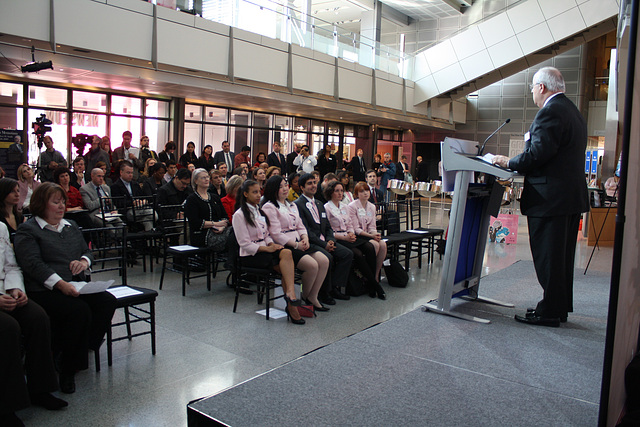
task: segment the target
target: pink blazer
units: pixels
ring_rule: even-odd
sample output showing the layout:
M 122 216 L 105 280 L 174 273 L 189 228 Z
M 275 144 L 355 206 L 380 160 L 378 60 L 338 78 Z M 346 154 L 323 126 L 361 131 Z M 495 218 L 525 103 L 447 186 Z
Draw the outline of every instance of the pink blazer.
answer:
M 235 233 L 236 239 L 240 248 L 240 256 L 254 256 L 258 251 L 259 246 L 266 246 L 273 241 L 269 233 L 266 222 L 264 218 L 255 220 L 255 226 L 250 226 L 247 222 L 241 209 L 239 209 L 234 213 L 232 225 Z
M 348 210 L 348 206 L 344 203 L 341 202 L 339 208 L 336 207 L 333 202 L 327 202 L 324 206 L 328 218 L 331 226 L 335 234 L 339 234 L 344 235 L 349 232 L 354 232 L 354 228 L 349 217 Z
M 288 208 L 279 208 L 269 201 L 261 208 L 269 219 L 270 223 L 268 228 L 270 236 L 278 244 L 285 246 L 289 241 L 294 240 L 299 241 L 302 235 L 307 235 L 307 231 L 301 219 L 296 205 L 288 202 Z
M 355 200 L 348 205 L 349 216 L 354 228 L 356 236 L 363 232 L 370 233 L 370 234 L 377 233 L 376 224 L 376 208 L 371 202 L 367 202 L 366 208 L 363 208 L 361 203 L 359 200 Z
M 21 211 L 25 200 L 27 195 L 28 189 L 27 183 L 23 181 L 18 181 L 19 191 L 20 195 L 19 196 L 19 201 L 17 207 L 18 210 Z M 33 185 L 33 192 L 40 184 L 40 182 L 34 180 Z

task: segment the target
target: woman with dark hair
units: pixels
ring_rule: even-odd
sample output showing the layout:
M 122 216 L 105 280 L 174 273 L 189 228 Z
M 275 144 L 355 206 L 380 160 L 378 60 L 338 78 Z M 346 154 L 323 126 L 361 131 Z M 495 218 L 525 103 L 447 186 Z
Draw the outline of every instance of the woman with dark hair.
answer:
M 227 214 L 227 217 L 232 221 L 233 217 L 236 207 L 236 198 L 238 191 L 242 185 L 244 179 L 240 176 L 234 174 L 227 182 L 225 186 L 226 195 L 221 199 L 221 201 Z
M 260 167 L 262 163 L 266 163 L 267 161 L 267 157 L 266 153 L 262 152 L 259 152 L 256 156 L 256 161 L 254 165 L 254 167 Z
M 11 178 L 0 178 L 0 221 L 6 225 L 8 230 L 11 242 L 13 243 L 15 233 L 18 227 L 23 221 L 23 217 L 17 208 L 20 197 L 19 183 Z
M 300 178 L 300 173 L 296 172 L 291 174 L 288 176 L 289 192 L 287 199 L 288 201 L 293 202 L 299 198 L 302 193 L 302 191 L 298 184 L 299 176 Z
M 158 188 L 165 184 L 164 178 L 166 171 L 166 166 L 160 162 L 155 164 L 149 168 L 149 177 L 142 182 L 143 188 L 143 193 L 146 194 L 156 195 Z
M 282 175 L 281 170 L 281 168 L 276 166 L 271 166 L 267 168 L 266 173 L 266 178 L 267 180 L 273 176 L 275 176 Z
M 209 192 L 209 174 L 204 168 L 197 168 L 191 176 L 192 182 L 193 193 L 187 197 L 184 206 L 185 215 L 188 220 L 190 227 L 190 244 L 194 246 L 203 247 L 207 246 L 217 251 L 225 249 L 227 239 L 230 233 L 230 224 L 225 210 L 219 197 L 215 194 Z
M 318 153 L 317 162 L 317 169 L 320 173 L 320 183 L 324 177 L 327 173 L 335 173 L 337 169 L 337 160 L 335 156 L 331 153 L 331 145 L 327 145 Z
M 195 165 L 198 161 L 198 157 L 195 153 L 195 145 L 193 141 L 189 141 L 186 146 L 186 152 L 180 157 L 179 162 L 183 167 L 187 168 L 190 163 Z
M 282 286 L 287 306 L 285 310 L 288 318 L 295 324 L 305 324 L 305 320 L 300 316 L 297 307 L 301 305 L 295 294 L 294 281 L 295 266 L 291 251 L 274 242 L 269 232 L 270 222 L 258 205 L 261 197 L 259 184 L 252 180 L 247 180 L 243 184 L 238 193 L 236 204 L 238 208 L 233 216 L 233 227 L 239 247 L 240 256 L 247 265 L 262 268 L 272 268 L 282 275 Z
M 47 313 L 51 320 L 54 354 L 60 353 L 60 389 L 66 393 L 73 393 L 75 389 L 75 372 L 88 368 L 88 349 L 98 351 L 107 330 L 110 326 L 116 305 L 116 298 L 108 292 L 81 294 L 71 282 L 86 280 L 85 273 L 91 265 L 93 257 L 78 227 L 74 223 L 64 219 L 66 208 L 67 194 L 59 185 L 47 182 L 40 185 L 34 192 L 31 204 L 31 210 L 33 217 L 19 227 L 15 239 L 16 258 L 23 272 L 26 292 L 30 299 L 39 304 Z M 64 242 L 64 250 L 61 250 L 61 242 Z
M 255 181 L 260 185 L 261 195 L 263 195 L 266 182 L 266 174 L 265 170 L 259 167 L 256 167 L 252 172 L 252 179 Z
M 348 205 L 348 212 L 356 235 L 363 238 L 368 239 L 375 249 L 376 257 L 376 267 L 374 272 L 374 276 L 377 280 L 387 253 L 387 246 L 385 241 L 381 239 L 381 234 L 376 228 L 376 208 L 374 204 L 369 201 L 370 193 L 370 189 L 366 182 L 360 182 L 356 184 L 354 192 L 357 198 Z
M 354 198 L 350 191 L 350 174 L 346 171 L 340 171 L 336 174 L 337 180 L 343 184 L 344 193 L 344 197 L 342 201 L 347 204 L 353 202 Z
M 175 156 L 176 144 L 172 141 L 168 141 L 165 145 L 165 147 L 163 151 L 158 154 L 158 158 L 161 162 L 166 164 L 170 160 L 177 161 L 176 154 Z
M 328 202 L 324 205 L 327 216 L 336 237 L 340 243 L 350 249 L 353 253 L 355 264 L 366 280 L 369 291 L 369 296 L 374 297 L 377 295 L 379 299 L 386 300 L 386 294 L 374 275 L 374 271 L 376 271 L 376 252 L 373 245 L 366 238 L 356 236 L 354 227 L 349 216 L 347 204 L 343 203 L 344 191 L 342 183 L 338 181 L 331 181 L 324 190 L 324 195 Z
M 211 145 L 206 145 L 203 149 L 201 157 L 198 160 L 197 167 L 205 169 L 208 173 L 211 169 L 215 169 L 216 163 L 213 158 L 213 149 Z
M 18 203 L 18 210 L 24 213 L 28 212 L 28 208 L 33 191 L 41 184 L 35 180 L 35 175 L 31 167 L 28 164 L 24 163 L 18 167 L 17 173 L 19 190 L 20 190 L 20 199 Z
M 294 262 L 297 268 L 302 271 L 302 298 L 308 303 L 313 305 L 317 311 L 330 311 L 327 307 L 323 306 L 318 299 L 318 294 L 328 271 L 330 260 L 322 252 L 311 249 L 306 229 L 301 219 L 296 205 L 288 201 L 289 187 L 286 179 L 280 176 L 274 176 L 269 179 L 265 185 L 264 200 L 261 207 L 269 220 L 269 232 L 274 242 L 291 250 Z
M 62 187 L 67 194 L 67 212 L 71 212 L 81 210 L 84 208 L 82 197 L 78 189 L 70 185 L 70 172 L 68 168 L 64 167 L 59 167 L 54 172 L 54 182 Z

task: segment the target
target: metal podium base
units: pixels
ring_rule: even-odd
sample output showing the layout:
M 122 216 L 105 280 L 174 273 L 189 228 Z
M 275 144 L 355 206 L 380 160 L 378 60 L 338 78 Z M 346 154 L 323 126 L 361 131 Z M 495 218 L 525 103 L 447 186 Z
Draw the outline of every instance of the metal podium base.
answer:
M 490 320 L 455 312 L 441 308 L 434 304 L 429 303 L 422 306 L 422 311 L 430 311 L 436 313 L 458 318 L 469 321 L 486 324 L 491 323 Z M 504 307 L 513 308 L 515 304 L 508 303 L 485 297 L 479 296 L 475 297 L 463 296 L 461 298 L 470 301 L 475 301 Z

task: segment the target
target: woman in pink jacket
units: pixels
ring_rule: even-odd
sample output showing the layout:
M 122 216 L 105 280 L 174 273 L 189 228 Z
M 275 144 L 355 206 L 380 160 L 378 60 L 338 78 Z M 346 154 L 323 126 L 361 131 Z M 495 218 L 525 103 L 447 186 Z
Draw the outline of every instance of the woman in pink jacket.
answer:
M 338 181 L 333 181 L 328 184 L 324 191 L 324 195 L 328 202 L 324 205 L 327 216 L 336 237 L 341 245 L 345 246 L 353 252 L 353 256 L 354 263 L 365 278 L 367 283 L 370 297 L 377 297 L 382 300 L 386 300 L 386 295 L 377 278 L 374 274 L 376 266 L 376 255 L 374 247 L 367 238 L 359 237 L 355 234 L 355 229 L 348 213 L 348 207 L 346 203 L 342 202 L 344 190 L 343 184 Z
M 297 307 L 301 305 L 300 301 L 296 298 L 294 286 L 294 274 L 295 268 L 291 250 L 285 248 L 281 245 L 274 242 L 269 232 L 269 219 L 259 207 L 261 195 L 260 186 L 256 181 L 246 180 L 238 193 L 237 204 L 238 208 L 234 214 L 232 224 L 239 247 L 239 254 L 245 264 L 260 268 L 272 268 L 281 274 L 284 297 L 287 302 L 286 312 L 289 319 L 295 324 L 305 324 L 298 311 Z
M 311 248 L 306 229 L 301 219 L 296 205 L 288 201 L 289 187 L 287 180 L 281 176 L 272 176 L 266 183 L 262 208 L 268 218 L 270 224 L 268 228 L 271 236 L 275 242 L 291 250 L 296 267 L 303 272 L 302 277 L 302 297 L 308 303 L 313 305 L 316 311 L 330 311 L 318 301 L 318 293 L 323 283 L 329 268 L 330 262 L 326 255 Z
M 354 194 L 357 198 L 348 205 L 349 216 L 356 235 L 368 239 L 375 249 L 376 255 L 376 262 L 375 277 L 379 277 L 380 271 L 387 253 L 387 249 L 386 242 L 381 239 L 381 233 L 376 230 L 376 210 L 375 205 L 368 201 L 370 196 L 370 190 L 368 185 L 364 182 L 360 182 L 355 185 Z

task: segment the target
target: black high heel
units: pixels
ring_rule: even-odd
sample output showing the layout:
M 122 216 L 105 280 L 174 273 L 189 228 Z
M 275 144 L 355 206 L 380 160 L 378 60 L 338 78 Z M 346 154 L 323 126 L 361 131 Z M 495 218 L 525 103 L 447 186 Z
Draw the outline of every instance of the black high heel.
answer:
M 386 294 L 384 291 L 384 290 L 380 284 L 376 282 L 374 286 L 375 290 L 375 294 L 376 293 L 378 298 L 382 300 L 386 300 Z M 371 297 L 371 292 L 370 295 Z
M 303 299 L 307 305 L 311 305 L 313 306 L 315 311 L 326 312 L 331 310 L 327 307 L 321 304 L 320 303 L 320 307 L 319 307 L 312 303 L 309 299 L 305 298 L 303 298 Z
M 299 319 L 296 319 L 292 317 L 290 312 L 289 310 L 289 306 L 288 306 L 284 308 L 287 315 L 287 319 L 289 322 L 289 320 L 294 324 L 300 325 L 304 325 L 306 323 L 304 319 L 301 317 L 299 313 L 298 312 Z M 294 306 L 292 306 L 296 311 L 297 313 L 297 308 Z
M 298 307 L 302 305 L 301 301 L 299 299 L 293 300 L 289 299 L 289 298 L 286 294 L 283 296 L 288 305 L 296 307 Z

